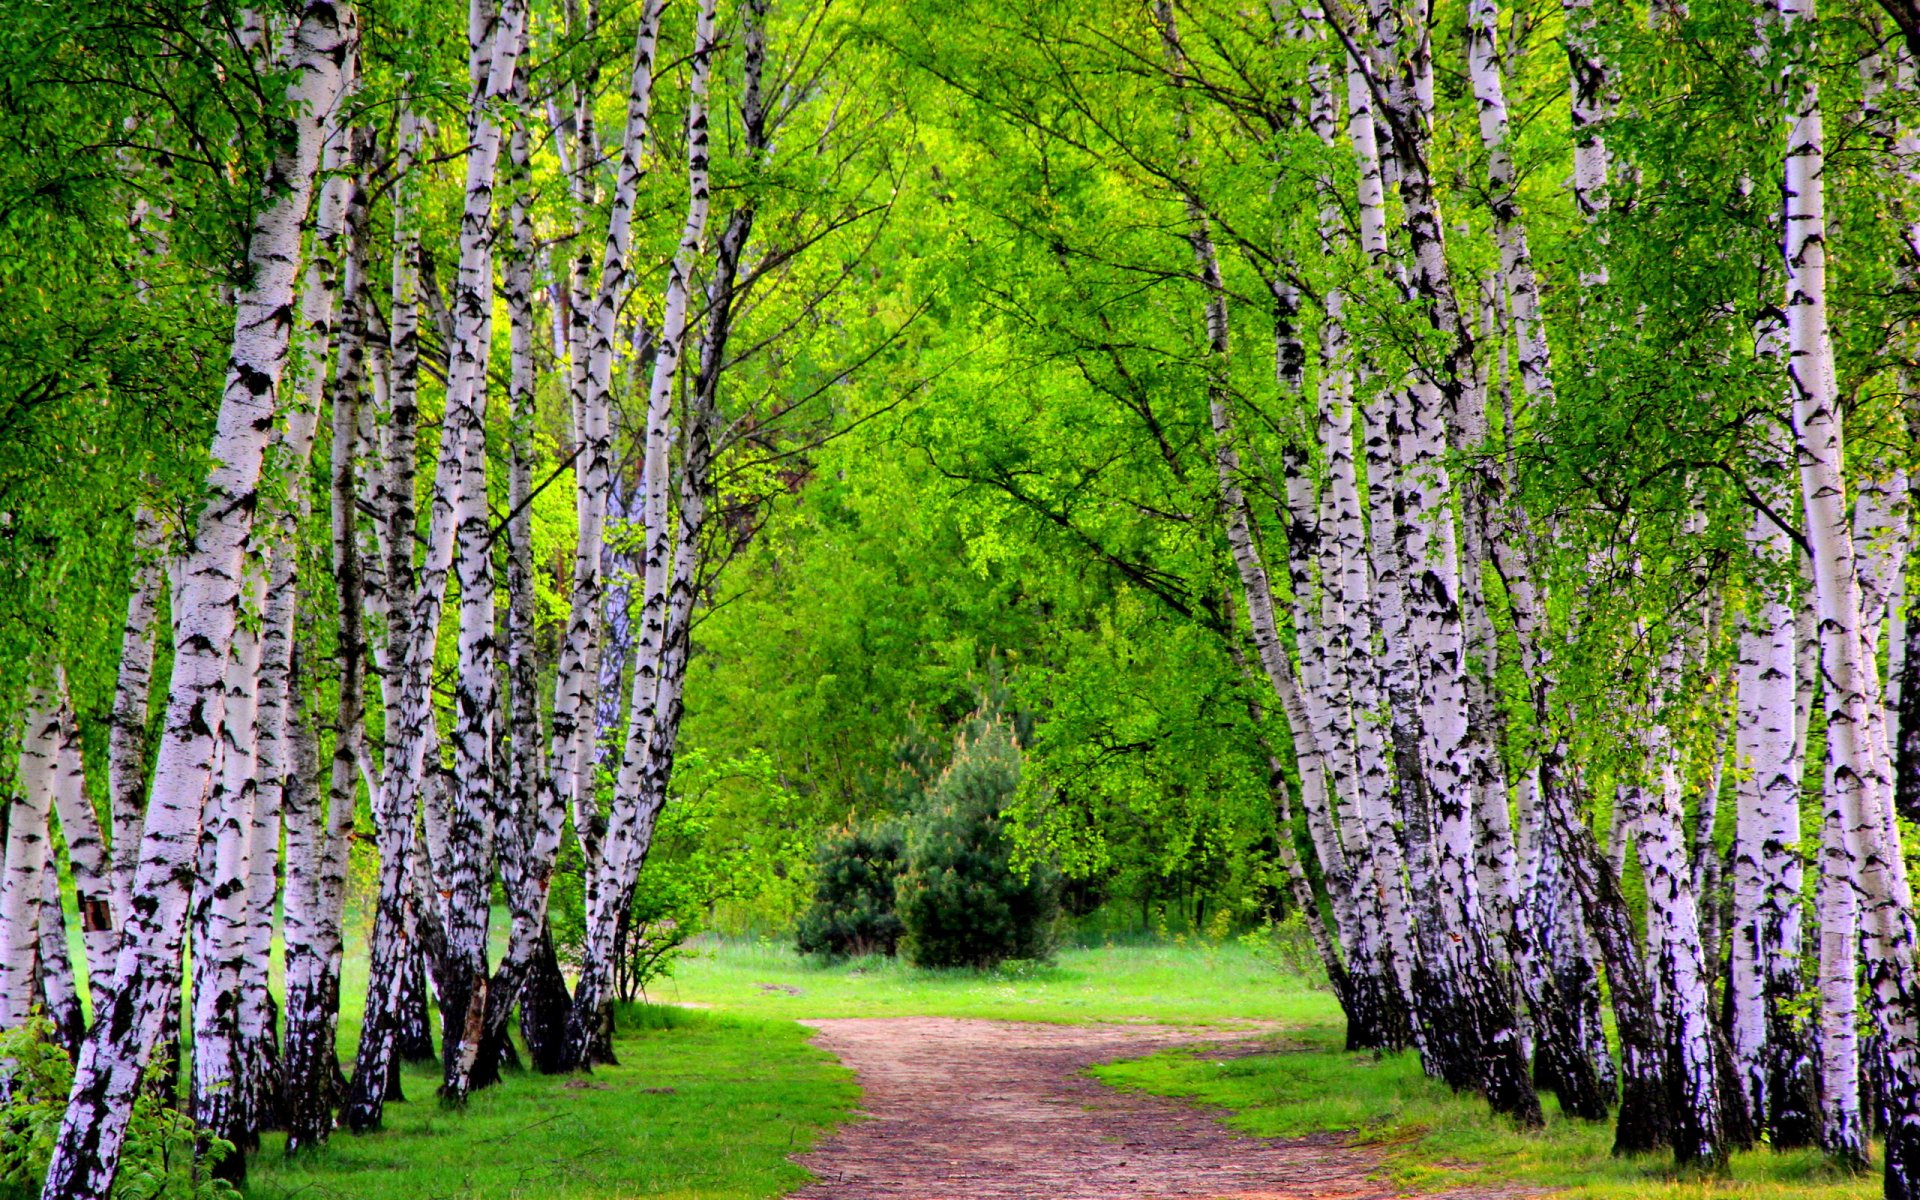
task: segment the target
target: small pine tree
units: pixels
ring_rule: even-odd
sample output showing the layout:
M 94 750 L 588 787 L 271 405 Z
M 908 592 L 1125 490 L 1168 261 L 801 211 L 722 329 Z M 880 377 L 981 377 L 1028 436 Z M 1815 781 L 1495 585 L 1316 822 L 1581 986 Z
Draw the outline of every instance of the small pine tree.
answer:
M 853 830 L 821 847 L 818 857 L 818 874 L 813 904 L 797 926 L 796 939 L 800 952 L 840 957 L 874 954 L 894 955 L 903 925 L 894 910 L 896 882 L 903 865 L 904 841 L 897 827 L 885 825 Z
M 1058 875 L 1043 868 L 1017 871 L 1011 861 L 1013 848 L 1002 818 L 1019 785 L 1021 760 L 1012 732 L 1001 722 L 977 723 L 971 737 L 964 733 L 950 765 L 930 791 L 910 833 L 906 868 L 897 888 L 897 907 L 904 930 L 904 950 L 916 965 L 930 967 L 990 967 L 1007 958 L 1044 958 L 1051 950 L 1059 903 Z

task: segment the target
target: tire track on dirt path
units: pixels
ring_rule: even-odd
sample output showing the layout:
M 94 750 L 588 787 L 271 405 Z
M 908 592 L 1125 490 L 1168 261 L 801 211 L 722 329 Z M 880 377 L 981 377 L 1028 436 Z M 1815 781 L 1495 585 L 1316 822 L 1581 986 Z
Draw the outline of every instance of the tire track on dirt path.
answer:
M 1086 1067 L 1180 1045 L 1232 1043 L 1261 1032 L 1196 1030 L 1154 1025 L 1049 1025 L 984 1020 L 914 1017 L 803 1021 L 820 1032 L 814 1041 L 857 1074 L 867 1119 L 851 1123 L 798 1161 L 817 1176 L 794 1200 L 1166 1200 L 1204 1197 L 1213 1200 L 1385 1200 L 1405 1193 L 1369 1177 L 1378 1160 L 1335 1134 L 1299 1139 L 1259 1139 L 1227 1129 L 1210 1111 L 1179 1102 L 1106 1087 L 1083 1074 Z

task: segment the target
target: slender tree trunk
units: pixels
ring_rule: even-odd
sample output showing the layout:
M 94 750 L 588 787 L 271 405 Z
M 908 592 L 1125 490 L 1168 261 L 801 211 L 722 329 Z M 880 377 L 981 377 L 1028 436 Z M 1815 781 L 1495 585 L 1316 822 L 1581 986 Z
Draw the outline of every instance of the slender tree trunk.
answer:
M 668 521 L 670 478 L 668 463 L 673 391 L 685 345 L 694 269 L 704 239 L 709 210 L 707 98 L 716 36 L 714 0 L 702 0 L 696 25 L 687 125 L 689 204 L 678 250 L 671 266 L 649 395 L 645 465 L 647 494 L 644 593 L 640 646 L 627 734 L 627 753 L 616 783 L 606 837 L 588 865 L 586 941 L 567 1031 L 568 1062 L 581 1067 L 609 1054 L 614 937 L 651 839 L 656 799 L 663 801 L 670 762 L 656 758 L 657 731 L 671 737 L 665 692 L 674 686 L 664 673 L 668 648 L 672 539 Z
M 443 1100 L 457 1104 L 465 1101 L 483 1038 L 490 973 L 486 956 L 492 860 L 488 827 L 494 811 L 493 723 L 498 683 L 490 520 L 486 475 L 487 372 L 494 290 L 491 247 L 493 186 L 504 130 L 487 108 L 512 96 L 526 13 L 525 0 L 507 0 L 496 17 L 478 9 L 469 37 L 476 61 L 467 168 L 466 204 L 461 223 L 461 259 L 454 303 L 455 333 L 448 373 L 447 435 L 459 439 L 455 517 L 460 593 L 453 757 L 455 770 L 446 885 L 448 973 L 439 997 L 443 1022 Z
M 513 922 L 507 952 L 489 985 L 486 1025 L 473 1079 L 476 1088 L 496 1082 L 499 1068 L 512 1051 L 509 1034 L 511 1010 L 518 998 L 532 952 L 522 940 L 536 940 L 545 929 L 544 888 L 531 886 L 534 864 L 529 861 L 538 818 L 534 805 L 542 798 L 541 766 L 532 531 L 534 387 L 533 236 L 530 212 L 528 142 L 524 121 L 518 119 L 509 144 L 512 199 L 504 225 L 508 249 L 504 257 L 504 298 L 510 324 L 508 515 L 506 523 L 506 663 L 508 746 L 504 786 L 496 792 L 495 836 L 503 884 Z M 516 100 L 525 111 L 525 51 L 516 77 Z
M 1733 915 L 1728 1003 L 1731 1047 L 1753 1121 L 1777 1149 L 1810 1144 L 1816 1129 L 1811 1048 L 1799 1009 L 1801 936 L 1800 776 L 1794 724 L 1795 660 L 1793 607 L 1784 597 L 1755 597 L 1740 634 L 1736 735 L 1738 806 L 1733 857 Z M 1757 511 L 1747 540 L 1757 556 L 1789 560 L 1793 550 L 1786 534 Z
M 129 911 L 146 801 L 146 757 L 151 680 L 155 650 L 154 625 L 162 579 L 161 552 L 164 536 L 153 514 L 143 507 L 135 516 L 133 577 L 122 636 L 122 649 L 114 699 L 109 719 L 108 763 L 111 834 L 113 909 L 117 922 L 124 922 Z M 108 981 L 101 979 L 94 983 L 96 988 Z
M 31 691 L 22 727 L 18 770 L 19 790 L 10 798 L 7 816 L 4 873 L 0 878 L 0 1029 L 18 1029 L 29 1015 L 39 963 L 41 895 L 44 864 L 50 859 L 49 818 L 58 760 L 58 721 L 53 693 L 42 684 Z
M 1892 783 L 1879 723 L 1877 668 L 1865 639 L 1867 619 L 1846 499 L 1842 430 L 1827 313 L 1823 127 L 1818 84 L 1811 71 L 1792 62 L 1785 94 L 1788 130 L 1785 165 L 1788 362 L 1802 487 L 1818 611 L 1828 727 L 1829 778 L 1827 816 L 1830 837 L 1837 832 L 1859 905 L 1870 1013 L 1883 1044 L 1889 1106 L 1884 1191 L 1891 1200 L 1920 1197 L 1920 1014 L 1915 1011 L 1914 925 L 1897 836 L 1890 822 Z M 1815 18 L 1812 0 L 1780 0 L 1779 13 L 1788 31 Z M 1822 855 L 1831 870 L 1842 865 L 1840 855 Z M 1828 932 L 1823 923 L 1823 980 Z
M 42 866 L 40 900 L 37 989 L 44 1003 L 46 1016 L 53 1027 L 55 1040 L 71 1055 L 76 1053 L 85 1036 L 87 1027 L 80 1000 L 70 954 L 68 934 L 59 881 L 59 869 L 55 857 L 49 853 Z
M 257 791 L 259 730 L 257 705 L 262 647 L 258 631 L 263 617 L 269 562 L 248 561 L 240 602 L 244 619 L 235 630 L 227 662 L 217 770 L 206 806 L 193 899 L 191 950 L 192 1114 L 199 1129 L 249 1151 L 251 1123 L 241 1050 L 240 1006 L 248 884 L 251 873 L 251 832 Z M 244 1176 L 244 1153 L 236 1153 L 217 1165 L 216 1171 L 237 1184 Z
M 1728 1148 L 1720 1121 L 1719 1068 L 1715 1058 L 1708 975 L 1700 938 L 1700 923 L 1681 820 L 1681 784 L 1675 748 L 1663 713 L 1655 711 L 1641 737 L 1642 761 L 1659 774 L 1657 786 L 1631 781 L 1623 793 L 1623 817 L 1631 826 L 1647 892 L 1648 951 L 1658 973 L 1659 995 L 1667 1015 L 1671 1061 L 1669 1075 L 1674 1097 L 1674 1148 L 1677 1162 L 1716 1169 L 1725 1164 Z M 1661 677 L 1675 678 L 1678 664 L 1670 653 Z
M 422 133 L 410 103 L 404 100 L 399 114 L 389 335 L 388 410 L 379 535 L 388 597 L 387 636 L 380 664 L 385 742 L 380 788 L 372 803 L 380 861 L 378 894 L 369 955 L 369 981 L 354 1072 L 341 1120 L 358 1133 L 378 1126 L 389 1088 L 399 1002 L 406 998 L 405 975 L 417 967 L 408 916 L 419 782 L 432 713 L 428 678 L 452 547 L 451 504 L 447 502 L 452 468 L 442 450 L 424 563 L 416 574 L 413 549 L 416 536 L 417 401 L 421 291 L 418 215 L 411 207 L 410 177 Z
M 240 1046 L 239 1058 L 251 1104 L 289 1130 L 288 1152 L 323 1138 L 331 1123 L 333 1063 L 313 1053 L 321 1040 L 329 1051 L 338 1001 L 338 986 L 326 987 L 315 959 L 324 955 L 323 923 L 312 907 L 325 855 L 320 811 L 313 801 L 313 777 L 297 779 L 305 730 L 297 730 L 295 647 L 300 598 L 298 532 L 312 511 L 307 480 L 322 404 L 330 389 L 354 388 L 365 334 L 364 301 L 359 297 L 368 233 L 366 174 L 371 147 L 369 132 L 335 128 L 330 135 L 324 160 L 329 173 L 316 204 L 313 241 L 301 301 L 303 378 L 277 450 L 277 468 L 286 480 L 286 494 L 270 515 L 272 558 L 259 686 L 259 786 L 255 806 L 254 845 L 268 848 L 254 864 L 250 886 L 251 911 L 244 959 L 251 977 L 242 991 L 243 1024 L 265 1033 Z M 288 844 L 284 895 L 288 1063 L 280 1062 L 273 1036 L 273 994 L 266 980 L 274 905 L 272 862 L 284 827 Z M 329 362 L 338 346 L 339 366 L 330 379 Z
M 127 924 L 115 972 L 114 1002 L 96 1021 L 82 1052 L 44 1185 L 46 1200 L 105 1200 L 112 1185 L 134 1096 L 161 1023 L 160 1007 L 174 992 L 203 802 L 214 770 L 226 649 L 232 640 L 260 470 L 274 418 L 290 330 L 282 315 L 291 310 L 304 224 L 327 118 L 341 95 L 345 64 L 355 49 L 354 9 L 333 0 L 315 0 L 303 6 L 292 40 L 293 137 L 273 168 L 274 186 L 254 225 L 249 245 L 250 279 L 239 295 L 232 357 L 212 448 L 207 503 L 198 515 L 191 550 L 185 555 L 170 695 L 134 891 L 141 898 Z
M 597 816 L 600 804 L 593 795 L 596 695 L 600 672 L 597 619 L 603 590 L 603 532 L 612 485 L 611 383 L 616 317 L 630 289 L 628 275 L 632 215 L 644 173 L 649 140 L 655 52 L 662 4 L 649 0 L 642 8 L 636 39 L 620 165 L 612 202 L 599 284 L 593 297 L 579 414 L 580 455 L 576 462 L 578 529 L 569 620 L 556 675 L 553 725 L 546 780 L 532 809 L 513 828 L 514 849 L 502 858 L 515 896 L 513 933 L 502 977 L 516 992 L 547 937 L 545 927 L 548 890 L 566 807 Z M 583 838 L 589 848 L 598 849 L 594 818 L 589 816 Z M 494 1027 L 504 1034 L 508 1014 L 503 1003 L 493 1016 Z M 524 322 L 531 337 L 530 295 Z M 542 1049 L 535 1061 L 552 1061 L 552 1054 Z
M 111 998 L 113 957 L 118 944 L 107 848 L 93 805 L 86 792 L 80 733 L 70 702 L 64 668 L 55 667 L 56 759 L 53 778 L 52 807 L 60 822 L 80 918 L 87 971 L 96 1006 L 102 1006 Z

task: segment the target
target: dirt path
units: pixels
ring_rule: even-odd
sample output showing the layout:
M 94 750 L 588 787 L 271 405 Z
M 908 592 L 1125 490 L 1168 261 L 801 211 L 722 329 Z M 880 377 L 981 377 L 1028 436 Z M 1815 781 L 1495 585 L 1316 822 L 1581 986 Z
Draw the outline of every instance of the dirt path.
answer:
M 937 1018 L 811 1020 L 820 1044 L 858 1074 L 869 1119 L 853 1123 L 799 1161 L 818 1176 L 795 1200 L 1158 1200 L 1179 1197 L 1255 1200 L 1378 1200 L 1401 1194 L 1367 1176 L 1375 1160 L 1365 1152 L 1344 1147 L 1337 1135 L 1286 1141 L 1235 1135 L 1202 1108 L 1109 1088 L 1081 1074 L 1091 1064 L 1138 1056 L 1172 1045 L 1239 1040 L 1252 1035 L 1151 1026 L 1064 1026 Z

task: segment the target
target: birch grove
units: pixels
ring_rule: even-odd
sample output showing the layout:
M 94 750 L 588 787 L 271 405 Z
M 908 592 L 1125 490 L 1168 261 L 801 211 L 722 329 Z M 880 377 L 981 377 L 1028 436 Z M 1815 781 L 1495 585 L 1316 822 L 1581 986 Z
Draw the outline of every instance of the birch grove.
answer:
M 236 1183 L 265 1143 L 297 1156 L 381 1127 L 431 1068 L 450 1110 L 519 1070 L 588 1073 L 619 1059 L 626 1008 L 698 931 L 791 923 L 830 831 L 913 810 L 929 740 L 965 704 L 1015 725 L 1025 765 L 1005 835 L 1109 918 L 1133 886 L 1143 929 L 1174 911 L 1196 937 L 1291 929 L 1345 1017 L 1347 1048 L 1396 1055 L 1520 1129 L 1611 1120 L 1614 1151 L 1719 1175 L 1751 1148 L 1805 1149 L 1920 1199 L 1920 966 L 1903 823 L 1920 807 L 1920 637 L 1911 488 L 1920 468 L 1920 93 L 1905 3 L 1296 0 L 838 6 L 821 0 L 471 0 L 464 19 L 378 0 L 310 0 L 259 10 L 169 9 L 173 34 L 16 14 L 38 47 L 19 78 L 117 133 L 61 141 L 83 182 L 4 174 L 24 213 L 112 215 L 107 234 L 48 243 L 0 227 L 41 284 L 4 340 L 64 346 L 59 370 L 1 369 L 0 624 L 15 640 L 0 669 L 0 1034 L 48 1023 L 75 1069 L 41 1194 L 106 1200 L 144 1088 L 178 1107 L 202 1170 Z

